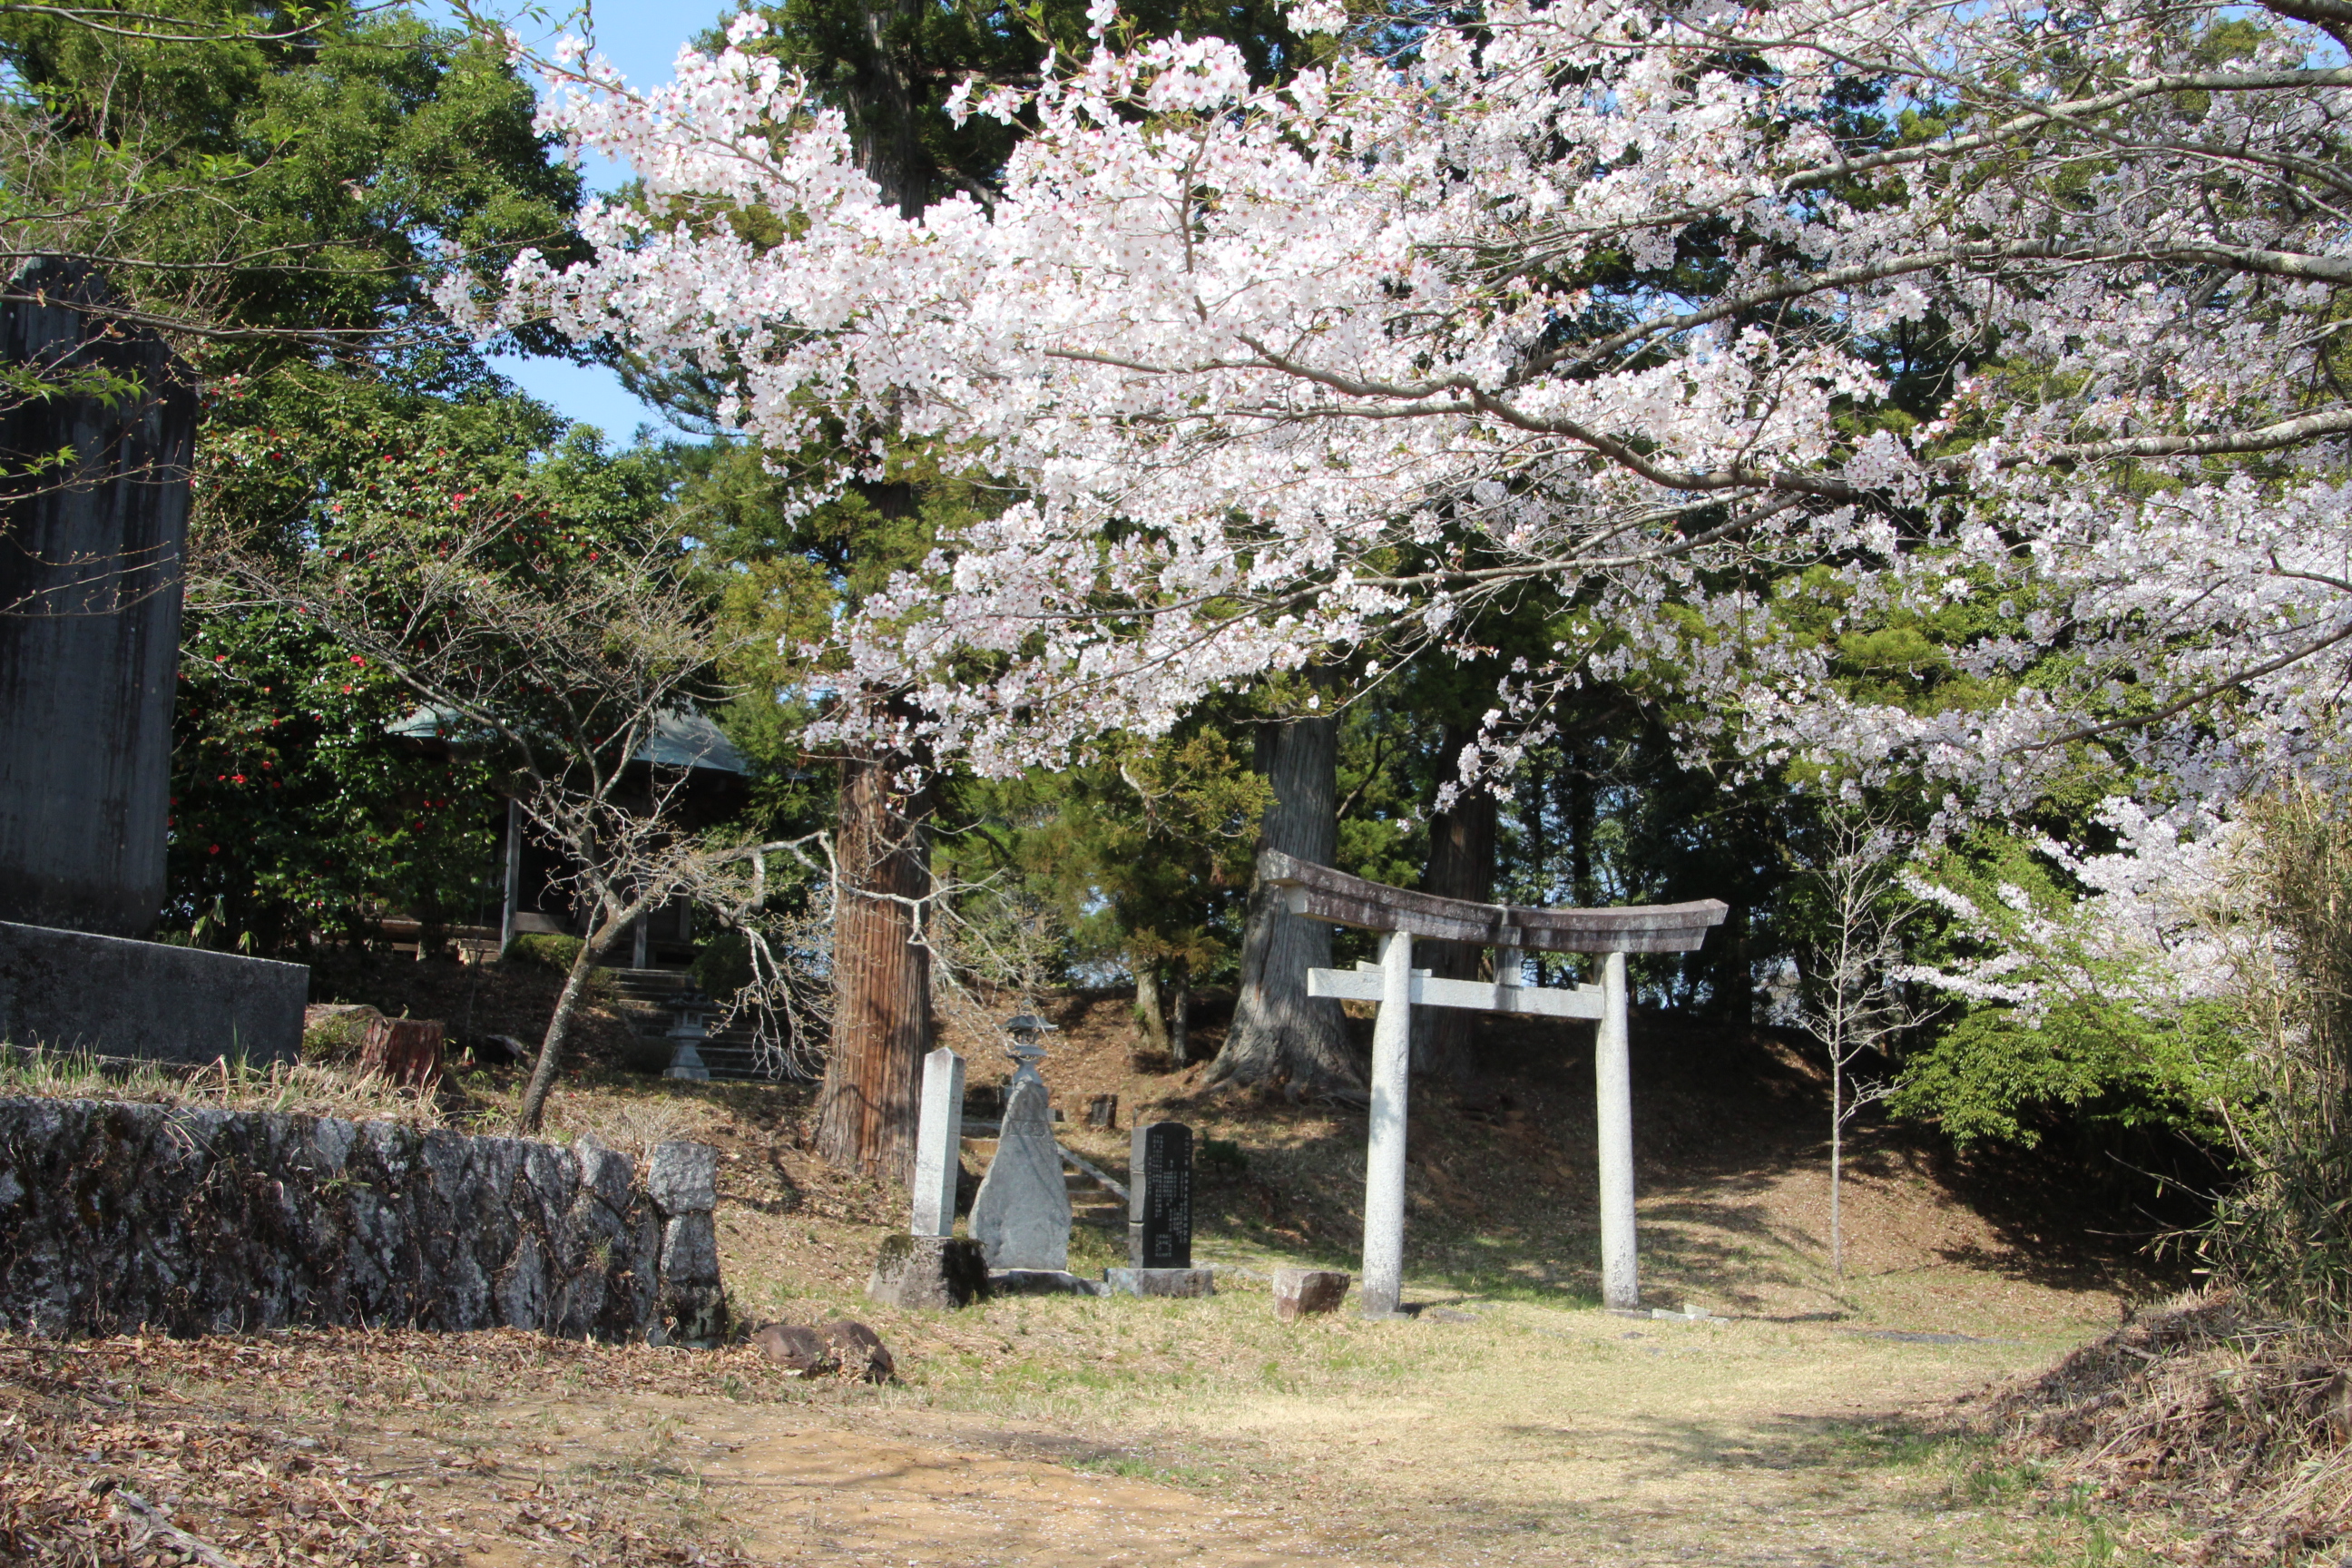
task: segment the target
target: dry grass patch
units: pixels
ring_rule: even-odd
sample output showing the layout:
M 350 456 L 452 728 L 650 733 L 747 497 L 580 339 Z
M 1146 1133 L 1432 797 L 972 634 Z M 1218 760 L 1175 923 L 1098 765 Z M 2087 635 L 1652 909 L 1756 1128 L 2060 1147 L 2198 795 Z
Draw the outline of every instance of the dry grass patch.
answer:
M 341 1117 L 353 1121 L 393 1120 L 427 1127 L 445 1125 L 444 1106 L 436 1097 L 393 1082 L 383 1075 L 342 1066 L 309 1063 L 252 1065 L 242 1058 L 192 1065 L 102 1057 L 37 1047 L 0 1046 L 0 1097 L 114 1100 L 158 1104 L 178 1108 Z
M 2352 1538 L 2352 1337 L 2266 1320 L 2238 1294 L 2220 1289 L 2182 1295 L 2070 1354 L 2047 1372 L 2003 1389 L 1989 1406 L 2009 1456 L 2039 1467 L 2049 1484 L 2115 1501 L 2143 1517 L 2147 1547 L 2178 1562 L 2235 1565 L 2329 1558 Z

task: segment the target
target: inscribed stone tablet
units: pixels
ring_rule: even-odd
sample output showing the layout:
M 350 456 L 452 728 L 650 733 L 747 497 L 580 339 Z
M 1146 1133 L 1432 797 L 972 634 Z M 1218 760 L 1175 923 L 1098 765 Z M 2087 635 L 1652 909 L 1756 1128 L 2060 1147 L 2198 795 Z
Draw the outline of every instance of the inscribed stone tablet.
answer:
M 1129 1242 L 1130 1266 L 1139 1268 L 1191 1268 L 1192 1131 L 1184 1123 L 1160 1121 L 1136 1125 L 1131 1139 Z

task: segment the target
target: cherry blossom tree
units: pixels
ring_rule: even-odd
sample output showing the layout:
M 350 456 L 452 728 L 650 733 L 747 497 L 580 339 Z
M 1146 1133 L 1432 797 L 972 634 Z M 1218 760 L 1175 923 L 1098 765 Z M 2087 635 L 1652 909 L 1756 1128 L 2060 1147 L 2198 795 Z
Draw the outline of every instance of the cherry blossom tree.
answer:
M 645 199 L 587 215 L 593 259 L 567 267 L 526 255 L 497 300 L 443 296 L 490 324 L 543 318 L 579 339 L 624 338 L 648 357 L 735 367 L 725 417 L 781 450 L 844 414 L 950 444 L 1022 490 L 844 627 L 859 680 L 906 695 L 888 721 L 991 770 L 1057 760 L 1092 731 L 1162 731 L 1203 691 L 1349 649 L 1369 672 L 1459 641 L 1480 606 L 1543 583 L 1585 608 L 1546 659 L 1520 661 L 1496 696 L 1491 732 L 1564 684 L 1650 662 L 1675 668 L 1763 762 L 1807 753 L 1956 779 L 1990 804 L 2030 791 L 2083 740 L 2130 747 L 2189 792 L 2226 794 L 2307 754 L 2325 730 L 2352 633 L 2340 291 L 2351 278 L 2343 20 L 2315 0 L 2263 7 L 2104 0 L 2056 13 L 2035 4 L 1496 5 L 1473 25 L 1382 31 L 1278 88 L 1258 88 L 1218 39 L 1133 40 L 1102 0 L 1090 56 L 1047 61 L 1036 84 L 976 87 L 958 108 L 1029 126 L 992 204 L 957 196 L 908 218 L 859 174 L 841 122 L 785 70 L 742 49 L 681 57 L 673 84 L 639 90 L 573 51 L 551 60 L 547 126 L 637 169 Z M 1863 699 L 1836 679 L 1840 635 L 1962 603 L 1986 610 L 1938 655 L 1979 688 L 1968 704 Z M 785 218 L 769 228 L 691 218 L 751 207 Z M 1291 23 L 1335 32 L 1345 18 L 1318 0 Z M 1828 614 L 1790 632 L 1794 601 Z

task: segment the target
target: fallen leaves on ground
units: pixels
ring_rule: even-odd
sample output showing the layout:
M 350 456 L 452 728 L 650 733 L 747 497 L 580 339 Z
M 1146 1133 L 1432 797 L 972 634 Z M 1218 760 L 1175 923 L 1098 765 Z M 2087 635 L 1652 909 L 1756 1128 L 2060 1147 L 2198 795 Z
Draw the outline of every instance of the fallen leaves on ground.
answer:
M 439 1441 L 428 1426 L 407 1434 L 352 1429 L 541 1390 L 641 1392 L 758 1398 L 786 1397 L 794 1382 L 752 1351 L 689 1352 L 563 1342 L 509 1330 L 456 1336 L 349 1329 L 184 1341 L 132 1337 L 69 1343 L 12 1336 L 0 1338 L 0 1558 L 110 1564 L 454 1564 L 489 1540 L 530 1547 L 533 1558 L 621 1564 L 731 1563 L 741 1560 L 663 1527 L 659 1477 L 600 1477 L 593 1490 L 538 1473 L 520 1434 L 505 1447 L 478 1436 Z M 470 1482 L 455 1509 L 419 1489 L 460 1476 Z

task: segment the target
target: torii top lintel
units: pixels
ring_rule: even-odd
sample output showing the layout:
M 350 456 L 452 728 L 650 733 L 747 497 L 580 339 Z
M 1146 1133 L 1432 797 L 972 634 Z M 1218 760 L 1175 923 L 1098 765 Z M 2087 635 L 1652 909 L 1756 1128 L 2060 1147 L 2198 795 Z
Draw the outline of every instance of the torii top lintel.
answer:
M 1331 923 L 1375 931 L 1406 931 L 1415 937 L 1525 950 L 1588 953 L 1687 952 L 1700 949 L 1708 930 L 1726 920 L 1728 906 L 1717 899 L 1669 905 L 1591 909 L 1533 909 L 1449 899 L 1371 882 L 1272 849 L 1261 854 L 1258 873 L 1266 883 L 1286 889 L 1289 912 Z

